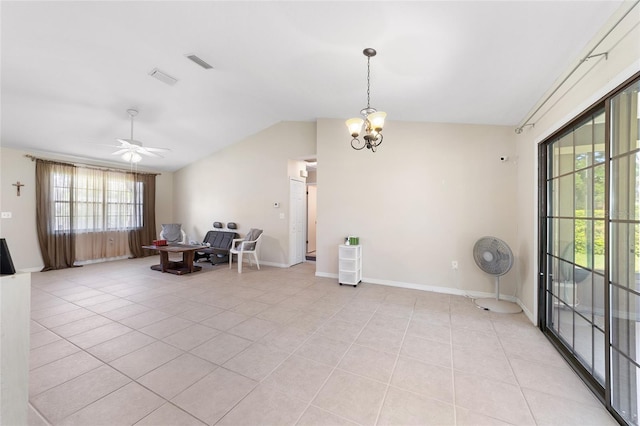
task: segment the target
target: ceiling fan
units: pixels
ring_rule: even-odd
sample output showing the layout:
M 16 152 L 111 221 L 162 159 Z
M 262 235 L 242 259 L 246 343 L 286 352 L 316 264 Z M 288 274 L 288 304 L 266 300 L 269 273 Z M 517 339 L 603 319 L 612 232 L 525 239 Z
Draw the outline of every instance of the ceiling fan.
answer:
M 141 154 L 150 157 L 163 158 L 163 156 L 157 153 L 162 152 L 169 152 L 169 149 L 162 148 L 144 147 L 142 142 L 135 140 L 133 137 L 134 117 L 138 115 L 138 111 L 132 108 L 127 110 L 127 112 L 131 120 L 131 135 L 129 139 L 121 138 L 116 139 L 120 144 L 119 149 L 112 153 L 112 155 L 121 155 L 123 160 L 128 162 L 135 163 L 140 162 L 142 158 Z

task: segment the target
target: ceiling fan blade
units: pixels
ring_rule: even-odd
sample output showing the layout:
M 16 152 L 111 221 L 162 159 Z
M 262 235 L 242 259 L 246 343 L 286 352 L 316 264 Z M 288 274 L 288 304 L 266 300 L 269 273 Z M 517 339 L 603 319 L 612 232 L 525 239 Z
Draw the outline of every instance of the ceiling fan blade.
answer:
M 161 155 L 148 151 L 147 148 L 140 148 L 136 151 L 140 154 L 146 155 L 147 156 L 159 158 L 163 158 Z
M 124 147 L 130 147 L 133 145 L 130 142 L 130 140 L 118 138 L 116 140 Z
M 144 147 L 144 148 L 144 149 L 150 152 L 169 152 L 172 150 L 164 148 Z
M 119 155 L 129 151 L 131 150 L 127 148 L 123 148 L 123 149 L 118 150 L 112 153 L 112 155 Z

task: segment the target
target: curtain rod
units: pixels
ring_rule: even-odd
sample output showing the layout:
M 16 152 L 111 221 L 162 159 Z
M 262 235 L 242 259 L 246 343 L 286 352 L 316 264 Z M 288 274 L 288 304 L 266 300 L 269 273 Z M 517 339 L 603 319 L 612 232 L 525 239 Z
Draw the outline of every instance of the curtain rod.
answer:
M 604 56 L 608 59 L 608 52 L 605 52 L 597 54 L 592 54 L 598 47 L 617 27 L 640 2 L 640 0 L 636 0 L 635 2 L 588 52 L 568 74 L 540 104 L 533 112 L 529 114 L 524 123 L 515 129 L 515 133 L 520 134 L 522 133 L 524 127 L 529 126 L 533 127 L 536 123 L 528 123 L 556 93 L 564 84 L 577 70 L 581 65 L 591 58 L 599 56 Z
M 57 163 L 65 165 L 69 165 L 77 167 L 97 170 L 106 171 L 110 171 L 133 174 L 152 175 L 156 176 L 161 175 L 161 173 L 145 172 L 133 171 L 125 169 L 114 168 L 110 167 L 104 167 L 84 164 L 82 163 L 76 163 L 38 157 L 30 154 L 25 154 L 24 157 L 31 159 L 32 162 L 38 160 L 54 163 Z

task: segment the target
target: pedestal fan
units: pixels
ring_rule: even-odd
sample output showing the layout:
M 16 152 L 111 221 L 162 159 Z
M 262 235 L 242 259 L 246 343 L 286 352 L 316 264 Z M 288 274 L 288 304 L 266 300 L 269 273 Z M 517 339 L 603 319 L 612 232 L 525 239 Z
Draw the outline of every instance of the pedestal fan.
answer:
M 475 244 L 473 250 L 474 259 L 478 267 L 486 273 L 494 276 L 496 292 L 495 298 L 483 298 L 474 300 L 475 304 L 480 307 L 496 313 L 517 313 L 521 312 L 521 308 L 515 303 L 504 300 L 500 300 L 500 276 L 504 275 L 512 268 L 514 259 L 512 251 L 504 241 L 494 237 L 481 237 Z

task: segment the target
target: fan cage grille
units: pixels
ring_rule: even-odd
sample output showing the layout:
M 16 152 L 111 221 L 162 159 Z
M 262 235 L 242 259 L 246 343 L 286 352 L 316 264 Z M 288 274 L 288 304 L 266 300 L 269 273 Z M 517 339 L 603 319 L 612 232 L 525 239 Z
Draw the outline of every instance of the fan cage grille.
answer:
M 494 237 L 483 237 L 475 243 L 473 251 L 474 259 L 478 267 L 486 273 L 496 276 L 501 276 L 507 273 L 513 265 L 513 254 L 506 242 Z

